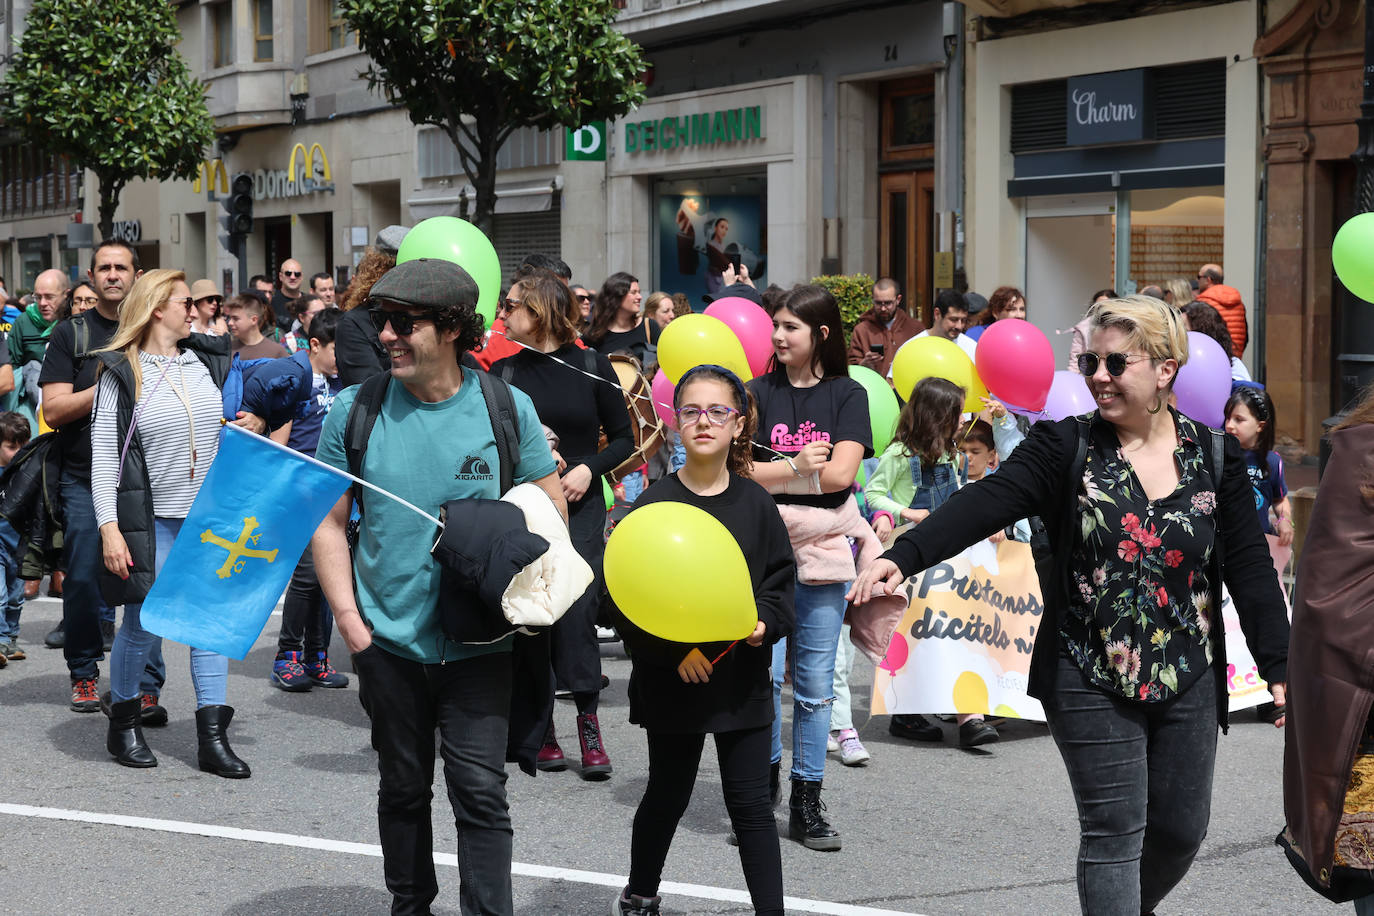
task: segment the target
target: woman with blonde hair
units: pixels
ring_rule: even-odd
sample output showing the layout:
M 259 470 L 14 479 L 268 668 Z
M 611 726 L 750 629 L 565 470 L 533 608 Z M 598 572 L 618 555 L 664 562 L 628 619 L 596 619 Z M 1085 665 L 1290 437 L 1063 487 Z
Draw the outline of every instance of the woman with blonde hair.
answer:
M 1183 278 L 1173 278 L 1162 282 L 1162 286 L 1164 290 L 1164 301 L 1178 309 L 1182 309 L 1196 298 L 1189 281 Z
M 1044 609 L 1034 643 L 1027 692 L 1042 701 L 1048 724 L 1066 766 L 1082 825 L 1076 874 L 1083 913 L 1129 916 L 1152 912 L 1187 871 L 1207 831 L 1218 726 L 1227 727 L 1228 696 L 1220 592 L 1223 580 L 1232 597 L 1248 644 L 1279 708 L 1284 706 L 1288 633 L 1284 600 L 1259 522 L 1243 455 L 1236 440 L 1212 432 L 1167 406 L 1171 389 L 1189 350 L 1181 312 L 1151 297 L 1134 296 L 1095 303 L 1090 310 L 1089 346 L 1077 360 L 1099 409 L 1090 417 L 1038 423 L 995 474 L 962 488 L 860 575 L 848 597 L 859 603 L 894 591 L 912 574 L 928 568 L 1023 517 L 1039 515 L 1047 527 L 1054 557 L 1040 569 Z
M 121 765 L 152 768 L 158 762 L 144 741 L 140 725 L 140 676 L 149 653 L 159 638 L 141 627 L 140 608 L 216 456 L 224 407 L 222 389 L 231 366 L 230 337 L 191 334 L 191 297 L 184 272 L 152 269 L 137 279 L 120 308 L 120 323 L 108 345 L 95 353 L 100 362 L 92 426 L 92 494 L 104 560 L 101 587 L 108 604 L 125 608 L 111 653 L 111 703 L 106 747 Z M 192 647 L 191 672 L 197 703 L 198 762 L 201 769 L 228 778 L 248 778 L 251 769 L 230 748 L 226 734 L 234 709 L 226 705 L 227 657 Z M 260 433 L 267 425 L 259 416 L 240 414 L 235 424 Z

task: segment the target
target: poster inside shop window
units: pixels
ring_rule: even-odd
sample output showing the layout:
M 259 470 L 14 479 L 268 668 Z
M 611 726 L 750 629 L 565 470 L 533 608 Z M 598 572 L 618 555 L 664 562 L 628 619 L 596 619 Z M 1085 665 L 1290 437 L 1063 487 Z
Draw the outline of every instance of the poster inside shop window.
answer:
M 670 293 L 684 292 L 695 311 L 701 311 L 706 303 L 703 297 L 716 297 L 724 286 L 723 274 L 736 256 L 760 291 L 767 286 L 766 263 L 763 241 L 763 206 L 761 195 L 664 193 L 658 198 L 659 264 L 658 288 Z

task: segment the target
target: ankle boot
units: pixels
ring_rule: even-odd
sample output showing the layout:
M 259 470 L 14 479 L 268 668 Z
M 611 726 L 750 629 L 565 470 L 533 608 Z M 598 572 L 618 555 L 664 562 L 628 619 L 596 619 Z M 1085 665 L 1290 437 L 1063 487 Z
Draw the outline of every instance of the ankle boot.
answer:
M 110 708 L 110 718 L 107 735 L 107 749 L 119 764 L 129 767 L 146 768 L 157 766 L 157 760 L 145 743 L 141 728 L 140 699 L 133 699 L 112 704 Z
M 235 709 L 226 705 L 200 707 L 196 712 L 199 769 L 227 778 L 247 778 L 252 774 L 249 766 L 234 753 L 227 740 L 227 730 Z
M 581 765 L 581 775 L 584 780 L 593 780 L 598 781 L 608 779 L 612 772 L 611 763 L 603 748 L 599 724 L 596 714 L 577 715 L 577 723 L 582 760 Z
M 537 756 L 536 765 L 538 770 L 549 772 L 560 772 L 567 768 L 566 758 L 557 741 L 553 722 L 550 720 L 540 749 Z
M 780 781 L 781 761 L 771 763 L 770 768 L 769 788 L 770 796 L 770 804 L 775 808 L 780 796 Z
M 830 826 L 824 815 L 825 807 L 820 798 L 822 783 L 818 781 L 801 780 L 793 778 L 791 782 L 789 838 L 800 841 L 809 849 L 830 851 L 839 850 L 841 846 L 840 834 Z

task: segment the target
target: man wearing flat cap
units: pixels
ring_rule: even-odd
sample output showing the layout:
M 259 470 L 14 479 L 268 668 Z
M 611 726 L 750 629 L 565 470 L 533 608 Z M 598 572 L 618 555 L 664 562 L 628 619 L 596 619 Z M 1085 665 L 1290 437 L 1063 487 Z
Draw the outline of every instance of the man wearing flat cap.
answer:
M 393 896 L 393 913 L 427 913 L 438 889 L 433 862 L 430 806 L 437 727 L 445 778 L 457 825 L 462 913 L 512 914 L 512 830 L 505 790 L 505 760 L 512 689 L 511 635 L 483 646 L 447 640 L 437 612 L 441 570 L 430 555 L 437 523 L 369 489 L 356 488 L 362 519 L 352 556 L 345 536 L 352 494 L 340 498 L 313 538 L 314 561 L 341 635 L 350 650 L 379 763 L 378 819 L 386 885 Z M 479 290 L 469 273 L 449 261 L 422 258 L 397 265 L 377 281 L 364 305 L 391 362 L 385 381 L 350 387 L 338 395 L 322 429 L 317 459 L 349 472 L 349 413 L 376 403 L 375 420 L 354 474 L 437 517 L 441 506 L 450 500 L 499 497 L 501 468 L 496 438 L 477 371 L 459 364 L 461 356 L 480 342 L 484 324 L 475 309 Z M 531 400 L 512 388 L 519 442 L 510 449 L 512 483 L 533 482 L 545 490 L 566 519 L 566 507 L 556 469 Z M 368 401 L 381 383 L 380 401 Z

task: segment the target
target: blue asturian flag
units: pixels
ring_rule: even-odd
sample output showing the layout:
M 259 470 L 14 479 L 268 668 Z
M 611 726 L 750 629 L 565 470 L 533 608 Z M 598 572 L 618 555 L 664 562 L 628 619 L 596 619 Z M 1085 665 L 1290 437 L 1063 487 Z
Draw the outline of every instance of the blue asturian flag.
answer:
M 164 564 L 142 606 L 141 619 L 144 628 L 164 638 L 242 660 L 263 629 L 319 523 L 350 485 L 349 476 L 269 439 L 226 425 L 220 448 Z

